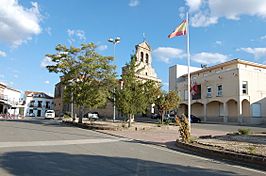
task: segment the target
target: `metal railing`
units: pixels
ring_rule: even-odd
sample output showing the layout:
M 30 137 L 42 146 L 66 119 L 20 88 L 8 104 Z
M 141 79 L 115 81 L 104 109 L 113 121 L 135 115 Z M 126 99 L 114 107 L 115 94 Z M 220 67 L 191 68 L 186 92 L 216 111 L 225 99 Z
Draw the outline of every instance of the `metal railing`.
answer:
M 8 120 L 11 119 L 9 120 L 14 119 L 19 119 L 23 117 L 23 116 L 19 114 L 20 115 L 8 114 L 0 114 L 0 119 L 4 119 Z

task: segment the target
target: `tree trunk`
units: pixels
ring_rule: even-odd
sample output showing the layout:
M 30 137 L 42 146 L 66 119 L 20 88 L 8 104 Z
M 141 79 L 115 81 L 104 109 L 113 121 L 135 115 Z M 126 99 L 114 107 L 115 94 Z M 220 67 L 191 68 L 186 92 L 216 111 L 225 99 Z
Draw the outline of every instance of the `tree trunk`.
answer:
M 78 123 L 82 123 L 83 116 L 84 112 L 84 106 L 83 106 L 79 109 L 81 109 L 79 118 Z
M 129 114 L 129 118 L 128 127 L 131 127 L 131 116 L 133 115 Z
M 165 113 L 165 111 L 162 111 L 161 118 L 161 123 L 163 124 L 164 117 Z

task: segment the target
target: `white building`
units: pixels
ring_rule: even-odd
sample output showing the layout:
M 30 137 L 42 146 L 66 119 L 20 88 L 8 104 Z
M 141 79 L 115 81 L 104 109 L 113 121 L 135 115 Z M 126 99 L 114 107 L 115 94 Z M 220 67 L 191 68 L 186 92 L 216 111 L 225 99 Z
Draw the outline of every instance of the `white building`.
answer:
M 20 114 L 20 108 L 22 108 L 21 101 L 21 92 L 2 83 L 0 83 L 0 114 L 9 114 L 16 115 Z
M 45 114 L 46 110 L 53 109 L 54 105 L 54 101 L 53 97 L 49 96 L 46 94 L 42 92 L 25 91 L 25 98 L 26 102 L 25 105 L 24 116 L 31 116 L 29 115 L 36 117 L 43 117 Z
M 250 124 L 257 124 L 266 123 L 266 65 L 238 59 L 234 59 L 229 61 L 215 65 L 210 67 L 206 67 L 197 71 L 191 72 L 191 114 L 192 114 L 200 118 L 204 121 L 211 122 L 229 123 Z M 187 114 L 188 110 L 188 88 L 187 83 L 188 79 L 188 75 L 186 74 L 179 77 L 176 88 L 175 88 L 179 93 L 181 100 L 178 110 L 178 114 Z
M 169 67 L 169 91 L 173 90 L 177 90 L 177 86 L 178 80 L 181 76 L 187 74 L 188 72 L 188 67 L 185 65 L 176 65 Z M 199 70 L 203 68 L 195 67 L 191 67 L 190 65 L 190 72 L 198 71 Z

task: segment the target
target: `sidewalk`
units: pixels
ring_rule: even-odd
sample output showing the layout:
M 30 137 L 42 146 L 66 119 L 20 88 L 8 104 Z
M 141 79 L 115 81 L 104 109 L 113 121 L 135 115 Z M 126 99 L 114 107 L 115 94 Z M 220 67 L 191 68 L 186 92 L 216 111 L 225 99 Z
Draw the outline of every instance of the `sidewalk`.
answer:
M 179 137 L 178 126 L 166 125 L 159 127 L 155 124 L 143 123 L 137 122 L 133 124 L 133 127 L 129 128 L 124 128 L 120 130 L 115 131 L 107 130 L 96 130 L 103 133 L 104 133 L 113 135 L 121 137 L 125 137 L 127 138 L 155 144 L 166 146 L 175 142 Z M 198 137 L 201 136 L 205 136 L 210 135 L 215 136 L 220 135 L 224 135 L 227 133 L 226 132 L 210 130 L 200 129 L 192 129 L 192 136 Z

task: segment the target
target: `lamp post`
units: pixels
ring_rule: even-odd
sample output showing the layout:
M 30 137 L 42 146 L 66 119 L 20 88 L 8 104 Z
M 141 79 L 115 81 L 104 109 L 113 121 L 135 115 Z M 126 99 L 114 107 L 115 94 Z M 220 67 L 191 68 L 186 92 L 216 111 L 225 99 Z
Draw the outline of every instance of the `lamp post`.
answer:
M 108 39 L 108 42 L 111 42 L 113 45 L 113 57 L 115 60 L 115 50 L 116 44 L 120 43 L 120 37 L 116 37 L 115 39 L 111 38 Z M 115 115 L 116 111 L 115 100 L 115 94 L 114 96 L 113 111 L 113 122 L 115 122 L 116 114 Z M 115 87 L 114 89 L 114 94 L 115 92 Z

